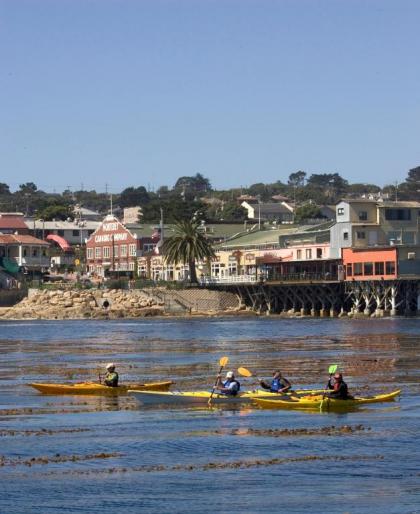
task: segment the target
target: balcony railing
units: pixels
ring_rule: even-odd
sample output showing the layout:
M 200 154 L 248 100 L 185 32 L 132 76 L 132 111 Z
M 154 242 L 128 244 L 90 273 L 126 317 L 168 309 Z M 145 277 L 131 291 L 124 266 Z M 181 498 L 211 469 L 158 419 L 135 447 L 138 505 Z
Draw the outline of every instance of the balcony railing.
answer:
M 218 277 L 220 276 L 212 277 L 202 277 L 200 282 L 204 285 L 209 284 L 218 284 L 241 283 L 253 283 L 257 282 L 257 277 L 254 275 L 233 275 L 229 276 Z
M 301 272 L 303 273 L 282 274 L 262 274 L 257 277 L 256 275 L 235 275 L 219 277 L 201 277 L 201 285 L 222 284 L 251 283 L 274 282 L 309 282 L 316 281 L 320 282 L 329 281 L 337 281 L 338 279 L 337 274 L 325 273 L 309 273 Z

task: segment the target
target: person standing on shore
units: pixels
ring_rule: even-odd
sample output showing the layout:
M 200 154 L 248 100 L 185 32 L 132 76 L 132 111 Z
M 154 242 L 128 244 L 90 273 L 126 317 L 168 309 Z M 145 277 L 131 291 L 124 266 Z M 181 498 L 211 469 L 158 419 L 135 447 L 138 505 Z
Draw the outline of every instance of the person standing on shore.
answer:
M 104 383 L 106 386 L 113 387 L 117 387 L 119 378 L 118 374 L 115 370 L 115 364 L 113 363 L 109 363 L 106 367 L 107 372 L 104 378 Z

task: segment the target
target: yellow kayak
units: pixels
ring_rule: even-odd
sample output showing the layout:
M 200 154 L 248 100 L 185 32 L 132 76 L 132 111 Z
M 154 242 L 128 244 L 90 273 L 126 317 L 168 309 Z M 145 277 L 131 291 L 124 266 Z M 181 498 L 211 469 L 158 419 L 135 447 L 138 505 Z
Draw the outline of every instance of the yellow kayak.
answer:
M 45 394 L 53 394 L 57 395 L 62 394 L 73 394 L 90 395 L 94 394 L 103 395 L 109 395 L 126 394 L 129 389 L 156 391 L 168 391 L 173 382 L 171 381 L 161 381 L 163 382 L 142 383 L 133 383 L 120 385 L 116 387 L 110 387 L 103 384 L 88 382 L 69 384 L 39 383 L 31 383 L 30 386 Z
M 143 405 L 172 404 L 204 404 L 208 403 L 211 395 L 211 391 L 173 392 L 164 392 L 137 390 L 131 389 L 127 392 L 132 395 Z M 239 392 L 236 396 L 220 394 L 215 391 L 211 399 L 211 404 L 225 404 L 250 403 L 256 398 L 264 398 L 269 399 L 275 402 L 288 397 L 288 393 L 284 394 L 272 393 L 266 390 L 253 390 L 249 391 Z M 304 394 L 319 393 L 321 390 L 298 390 L 290 394 Z
M 268 398 L 254 398 L 253 400 L 260 406 L 265 408 L 288 409 L 297 409 L 320 410 L 327 411 L 342 410 L 348 410 L 366 404 L 392 401 L 401 393 L 400 389 L 392 392 L 370 397 L 360 397 L 344 400 L 327 398 L 322 395 L 306 396 L 299 398 L 287 397 L 289 398 L 280 398 L 274 401 Z

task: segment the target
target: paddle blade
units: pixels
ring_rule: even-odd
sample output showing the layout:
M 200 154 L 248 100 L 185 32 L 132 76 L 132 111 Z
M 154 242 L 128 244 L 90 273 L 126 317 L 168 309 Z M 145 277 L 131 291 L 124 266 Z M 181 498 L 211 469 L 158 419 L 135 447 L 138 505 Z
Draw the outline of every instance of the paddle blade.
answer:
M 245 377 L 252 377 L 252 372 L 246 368 L 242 367 L 239 367 L 237 371 L 238 371 L 239 374 Z
M 219 363 L 221 367 L 225 367 L 228 363 L 229 362 L 229 358 L 226 356 L 220 358 Z
M 334 374 L 336 371 L 338 367 L 338 365 L 336 364 L 332 364 L 334 365 L 330 365 L 328 370 L 329 374 Z

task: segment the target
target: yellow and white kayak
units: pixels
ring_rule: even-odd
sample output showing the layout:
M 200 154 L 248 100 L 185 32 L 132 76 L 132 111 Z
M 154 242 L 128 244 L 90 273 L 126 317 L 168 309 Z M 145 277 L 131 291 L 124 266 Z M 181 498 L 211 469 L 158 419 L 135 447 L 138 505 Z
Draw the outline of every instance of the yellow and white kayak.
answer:
M 42 393 L 58 395 L 63 394 L 86 395 L 111 395 L 126 394 L 129 389 L 152 391 L 168 391 L 173 382 L 171 381 L 161 381 L 163 382 L 141 383 L 137 383 L 123 384 L 116 387 L 110 387 L 102 384 L 91 382 L 87 382 L 71 384 L 39 383 L 34 383 L 28 384 Z
M 350 399 L 344 400 L 327 398 L 322 395 L 306 396 L 298 398 L 293 397 L 281 398 L 274 400 L 267 398 L 260 398 L 256 397 L 252 399 L 260 406 L 264 408 L 287 409 L 303 409 L 329 411 L 340 411 L 350 410 L 361 405 L 375 403 L 392 401 L 401 393 L 400 389 L 392 392 L 369 397 L 357 397 Z
M 177 392 L 166 392 L 144 391 L 130 389 L 128 392 L 134 396 L 141 404 L 146 405 L 169 404 L 204 404 L 208 403 L 211 395 L 211 391 Z M 221 394 L 215 391 L 211 399 L 211 404 L 221 404 L 250 403 L 256 398 L 265 398 L 273 401 L 277 401 L 288 397 L 288 394 L 284 394 L 272 393 L 266 390 L 251 390 L 249 391 L 239 392 L 236 396 Z M 299 391 L 294 391 L 293 395 L 300 394 L 320 393 L 320 390 L 301 390 Z

